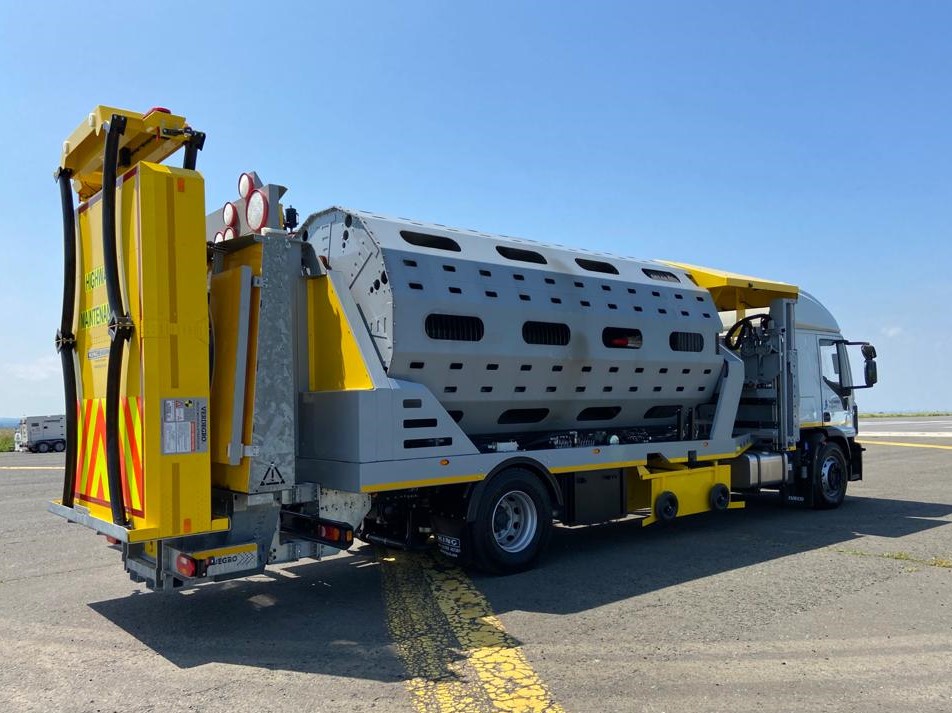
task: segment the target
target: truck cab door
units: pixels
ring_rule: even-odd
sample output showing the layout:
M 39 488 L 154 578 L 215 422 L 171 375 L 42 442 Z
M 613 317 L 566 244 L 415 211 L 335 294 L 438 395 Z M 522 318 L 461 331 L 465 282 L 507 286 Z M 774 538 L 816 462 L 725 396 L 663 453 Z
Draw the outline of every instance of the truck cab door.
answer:
M 802 428 L 819 426 L 822 416 L 820 392 L 821 381 L 819 359 L 817 351 L 817 334 L 798 329 L 796 335 L 798 374 L 798 381 L 800 397 L 799 406 L 799 418 Z
M 852 404 L 848 387 L 852 385 L 848 361 L 839 341 L 819 337 L 818 347 L 821 375 L 821 394 L 822 420 L 824 425 L 836 427 L 852 433 L 853 426 Z

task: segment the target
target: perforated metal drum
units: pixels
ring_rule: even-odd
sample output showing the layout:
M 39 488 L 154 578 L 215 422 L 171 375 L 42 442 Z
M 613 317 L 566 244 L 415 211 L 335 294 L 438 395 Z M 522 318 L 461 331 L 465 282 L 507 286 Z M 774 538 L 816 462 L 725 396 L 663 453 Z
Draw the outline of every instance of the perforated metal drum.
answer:
M 333 269 L 344 272 L 389 377 L 419 382 L 431 390 L 467 434 L 481 434 L 654 425 L 668 421 L 679 411 L 712 401 L 724 358 L 718 354 L 717 335 L 722 325 L 709 292 L 697 286 L 687 272 L 661 263 L 620 257 L 335 208 L 311 216 L 300 229 Z

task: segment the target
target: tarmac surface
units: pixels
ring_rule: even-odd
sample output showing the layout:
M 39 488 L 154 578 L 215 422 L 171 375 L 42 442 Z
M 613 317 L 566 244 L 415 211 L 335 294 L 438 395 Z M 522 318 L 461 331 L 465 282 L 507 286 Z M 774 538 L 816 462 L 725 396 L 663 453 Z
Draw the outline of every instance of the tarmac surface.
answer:
M 46 502 L 60 495 L 63 461 L 60 455 L 0 454 L 0 711 L 442 711 L 543 710 L 584 712 L 843 711 L 949 712 L 952 704 L 952 418 L 868 420 L 861 424 L 867 471 L 840 509 L 826 512 L 785 508 L 769 495 L 751 500 L 746 509 L 686 518 L 665 529 L 626 522 L 585 529 L 557 528 L 547 555 L 535 571 L 502 579 L 468 574 L 429 556 L 379 551 L 366 546 L 319 563 L 295 563 L 256 577 L 169 595 L 150 593 L 126 579 L 118 554 L 93 532 L 45 513 Z

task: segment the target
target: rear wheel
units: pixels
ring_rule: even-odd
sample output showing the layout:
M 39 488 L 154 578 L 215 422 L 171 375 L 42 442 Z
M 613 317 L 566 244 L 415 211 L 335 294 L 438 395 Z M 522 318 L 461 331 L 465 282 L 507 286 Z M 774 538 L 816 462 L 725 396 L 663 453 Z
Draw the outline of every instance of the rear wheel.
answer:
M 535 474 L 523 468 L 510 468 L 495 476 L 487 485 L 480 498 L 475 520 L 471 525 L 471 539 L 474 561 L 479 568 L 491 573 L 508 574 L 527 570 L 534 565 L 548 541 L 552 526 L 552 505 L 547 489 Z
M 840 447 L 834 443 L 828 442 L 820 446 L 813 464 L 813 506 L 818 509 L 832 509 L 840 506 L 845 498 L 848 479 L 848 467 L 845 455 Z
M 40 453 L 45 453 L 49 452 L 49 444 L 45 442 L 40 442 L 37 447 L 37 451 Z
M 65 442 L 61 441 L 56 441 L 53 447 L 55 452 L 63 452 L 65 449 Z

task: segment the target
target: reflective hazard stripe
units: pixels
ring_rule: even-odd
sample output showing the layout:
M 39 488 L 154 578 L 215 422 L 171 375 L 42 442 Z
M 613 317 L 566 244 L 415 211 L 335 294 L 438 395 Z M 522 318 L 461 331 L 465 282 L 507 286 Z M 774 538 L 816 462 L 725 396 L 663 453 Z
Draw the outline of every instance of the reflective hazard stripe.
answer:
M 84 400 L 79 427 L 79 451 L 77 461 L 76 496 L 79 500 L 108 507 L 112 496 L 108 488 L 105 450 L 106 446 L 105 401 L 104 397 Z M 142 398 L 137 396 L 130 405 L 130 399 L 123 397 L 120 402 L 119 436 L 120 440 L 120 462 L 122 489 L 121 496 L 126 508 L 133 516 L 144 517 L 144 470 L 142 460 Z

